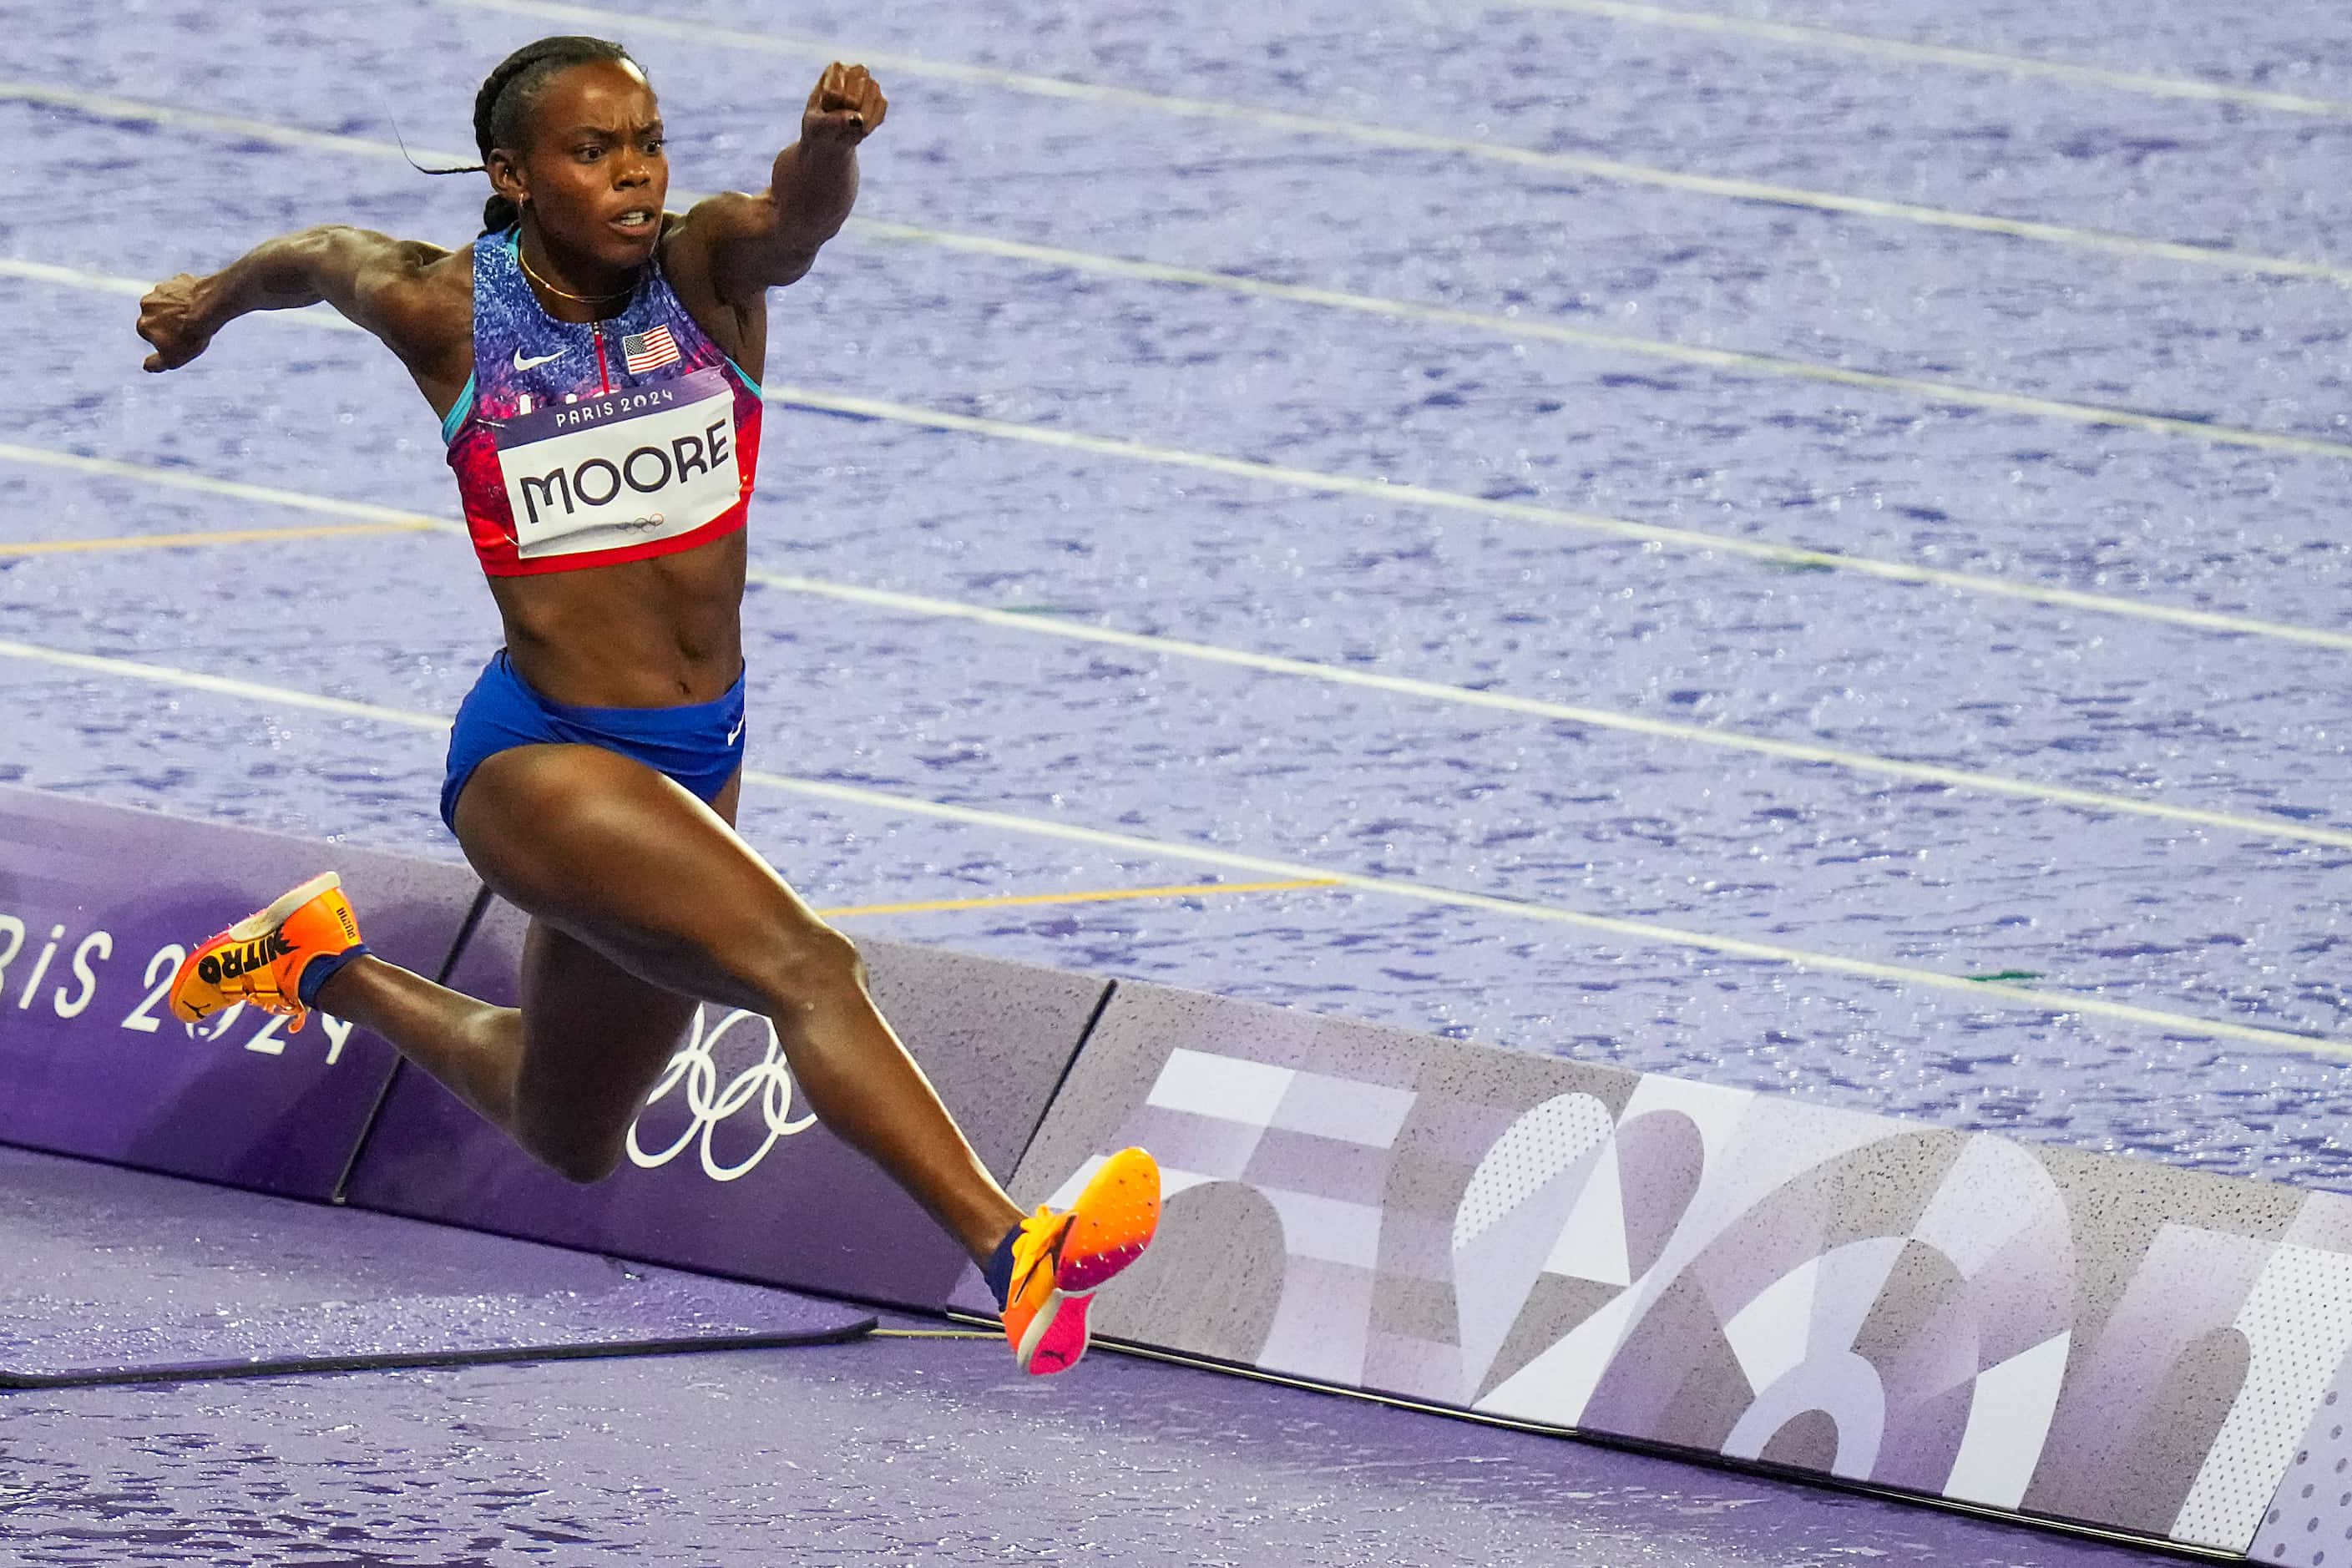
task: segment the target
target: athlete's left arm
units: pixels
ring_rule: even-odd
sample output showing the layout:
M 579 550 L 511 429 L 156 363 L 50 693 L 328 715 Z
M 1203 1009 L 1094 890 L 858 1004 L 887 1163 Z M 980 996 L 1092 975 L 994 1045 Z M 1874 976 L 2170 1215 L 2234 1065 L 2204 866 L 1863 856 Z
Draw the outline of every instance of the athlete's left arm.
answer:
M 672 273 L 706 283 L 716 300 L 736 310 L 757 309 L 766 289 L 793 283 L 809 271 L 821 247 L 839 231 L 850 214 L 859 186 L 856 148 L 884 121 L 887 102 L 864 66 L 828 65 L 805 106 L 800 140 L 783 150 L 773 162 L 770 189 L 754 196 L 734 192 L 698 203 L 669 237 L 668 261 Z

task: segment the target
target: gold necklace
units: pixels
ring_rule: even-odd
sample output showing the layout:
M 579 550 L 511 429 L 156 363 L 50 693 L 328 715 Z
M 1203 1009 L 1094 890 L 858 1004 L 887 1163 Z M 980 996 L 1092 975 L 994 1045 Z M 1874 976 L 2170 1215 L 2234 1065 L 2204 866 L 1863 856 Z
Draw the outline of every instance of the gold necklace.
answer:
M 586 304 L 595 304 L 633 295 L 637 288 L 635 280 L 627 289 L 600 295 L 584 295 L 573 293 L 555 286 L 530 268 L 519 238 L 516 247 L 517 258 L 527 277 L 548 292 L 562 299 Z

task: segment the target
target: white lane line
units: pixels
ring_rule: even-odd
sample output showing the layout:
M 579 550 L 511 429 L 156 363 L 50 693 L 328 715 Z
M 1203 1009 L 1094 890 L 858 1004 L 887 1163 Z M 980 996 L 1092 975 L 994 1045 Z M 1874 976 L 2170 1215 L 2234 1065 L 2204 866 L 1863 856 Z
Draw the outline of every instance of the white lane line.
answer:
M 959 620 L 1000 630 L 1113 647 L 1157 657 L 1184 659 L 1689 743 L 2089 810 L 2166 820 L 2257 837 L 2352 848 L 2352 833 L 2279 818 L 2242 816 L 1950 767 L 1914 763 L 1836 747 L 1786 742 L 1721 729 L 1374 672 L 1168 637 L 1121 631 L 1054 616 L 1012 612 L 931 596 L 753 569 L 750 580 L 778 590 L 932 619 Z M 455 534 L 464 530 L 441 519 L 364 503 L 12 443 L 0 443 L 0 459 L 345 517 Z
M 2093 67 L 2033 57 L 1906 41 L 1829 28 L 1633 3 L 1629 0 L 1498 0 L 1498 4 L 1519 8 L 1552 10 L 1702 33 L 1748 37 L 1801 47 L 1840 51 L 1907 63 L 1943 66 L 2176 99 L 2232 104 L 2248 108 L 2331 118 L 2352 118 L 2352 101 L 2265 90 L 2185 78 Z
M 1527 716 L 1951 787 L 1976 790 L 2087 810 L 2140 816 L 2261 837 L 2294 839 L 2352 848 L 2352 833 L 2270 818 L 2221 813 L 1979 772 L 1914 763 L 1839 748 L 1775 740 L 1717 728 L 1656 720 L 1634 714 L 1390 675 L 1161 636 L 1125 632 L 1049 616 L 1008 612 L 927 596 L 755 570 L 751 580 L 789 591 L 928 617 L 961 619 L 992 626 L 1430 700 Z
M 2046 991 L 1957 975 L 1595 914 L 1539 902 L 1474 893 L 1405 879 L 1374 876 L 939 802 L 803 777 L 746 769 L 745 780 L 767 788 L 867 808 L 912 814 L 1015 834 L 1049 837 L 1139 855 L 1259 872 L 1274 878 L 1318 879 L 1382 896 L 1496 913 L 1601 932 L 1638 944 L 1676 947 L 1906 986 L 1948 991 L 2000 1005 L 2055 1016 L 2076 1015 L 2115 1019 L 2176 1034 L 2334 1057 L 2352 1057 L 2352 1041 L 2138 1007 L 2094 996 Z M 196 689 L 245 701 L 291 707 L 432 731 L 446 731 L 446 718 L 157 665 L 76 653 L 11 640 L 0 640 L 0 656 L 88 673 Z
M 156 486 L 365 521 L 410 526 L 453 532 L 463 531 L 445 520 L 405 510 L 216 478 L 190 470 L 94 458 L 48 447 L 0 441 L 0 460 L 39 466 L 100 478 L 119 479 Z
M 746 780 L 811 797 L 908 812 L 982 826 L 1049 837 L 1134 853 L 1173 857 L 1286 878 L 1318 878 L 1362 891 L 1582 928 L 1643 943 L 1685 948 L 1780 963 L 1811 971 L 1994 998 L 2003 1005 L 2058 1015 L 2079 1014 L 2144 1025 L 2169 1033 L 2225 1039 L 2317 1055 L 2352 1058 L 2352 1041 L 2218 1021 L 2108 1002 L 2102 998 L 2042 991 L 2000 982 L 1977 982 L 1965 977 L 1592 914 L 1530 901 L 1471 893 L 1408 879 L 1369 876 L 1280 860 L 900 796 L 876 791 L 746 770 Z
M 47 283 L 90 292 L 109 293 L 133 299 L 141 298 L 155 285 L 152 281 L 14 258 L 0 258 L 0 274 L 27 281 Z M 332 319 L 337 326 L 352 327 L 338 315 Z
M 1732 373 L 1802 380 L 1892 393 L 1934 404 L 1981 408 L 2098 426 L 2132 428 L 2215 444 L 2344 459 L 2352 458 L 2352 443 L 1977 387 L 1938 380 L 1869 372 L 1792 357 L 1717 348 L 1305 286 L 871 219 L 852 220 L 863 236 L 1151 283 L 1199 288 L 1348 311 L 1402 321 L 1467 329 L 1523 341 L 1544 342 Z
M 2228 614 L 2208 612 L 1838 552 L 1818 551 L 1722 534 L 1645 523 L 1524 502 L 1494 500 L 1415 485 L 1355 478 L 1149 445 L 1141 442 L 962 416 L 881 400 L 835 395 L 806 388 L 771 384 L 767 397 L 773 403 L 1148 463 L 1179 467 L 1312 491 L 1370 498 L 1387 505 L 1465 512 L 1691 550 L 1757 559 L 1778 566 L 1821 567 L 1879 578 L 2238 635 L 2251 635 L 2339 650 L 2352 650 L 2352 634 Z
M 0 638 L 0 656 L 118 679 L 128 679 L 198 690 L 249 702 L 256 701 L 346 717 L 445 731 L 452 726 L 449 717 L 433 715 L 158 665 L 84 654 Z
M 1753 559 L 1779 567 L 1836 569 L 1881 579 L 2183 626 L 2211 633 L 2251 636 L 2341 651 L 2352 650 L 2352 633 L 2149 602 L 1669 526 L 1375 479 L 1366 479 L 1064 430 L 963 416 L 883 400 L 847 396 L 772 384 L 765 388 L 766 402 L 775 405 L 1211 473 L 1320 493 L 1353 495 L 1393 506 L 1458 511 L 1648 543 Z M 0 276 L 124 294 L 142 293 L 150 284 L 44 264 L 25 264 L 0 258 Z M 261 319 L 348 328 L 349 324 L 316 310 L 263 314 Z
M 2352 282 L 2352 268 L 2325 261 L 2268 256 L 2239 250 L 1735 178 L 1692 174 L 1583 153 L 1539 151 L 1471 138 L 1452 137 L 1246 104 L 1159 93 L 869 49 L 845 43 L 739 29 L 543 0 L 437 0 L 453 8 L 500 12 L 584 25 L 604 34 L 620 27 L 634 37 L 661 36 L 736 50 L 810 59 L 858 59 L 877 68 L 1065 100 L 1087 101 L 1218 121 L 1249 129 L 1340 137 L 1370 146 L 1446 153 L 1685 193 L 1992 235 L 2094 251 L 2163 259 L 2253 274 Z
M 277 144 L 368 157 L 401 156 L 395 144 L 177 106 L 166 106 L 140 100 L 40 82 L 0 80 L 0 100 L 70 110 L 98 117 L 169 125 L 236 138 L 262 140 Z M 419 161 L 430 163 L 471 163 L 478 156 L 417 147 L 410 150 Z
M 1374 296 L 1263 280 L 1209 269 L 1187 268 L 870 218 L 852 217 L 849 229 L 867 237 L 1156 284 L 1196 288 L 1358 313 L 1392 321 L 1467 329 L 1520 341 L 1543 342 L 1742 374 L 1785 378 L 1888 393 L 1937 405 L 1980 408 L 2100 427 L 2129 428 L 2224 446 L 2352 460 L 2352 442 L 2230 426 L 2210 421 L 1862 370 L 1788 356 L 1724 349 Z M 396 144 L 59 89 L 28 87 L 0 85 L 0 99 L 36 91 L 100 114 L 274 142 L 304 149 L 387 159 L 404 156 Z M 422 161 L 459 161 L 459 154 L 410 149 Z M 696 193 L 677 191 L 671 197 L 681 207 L 700 199 Z

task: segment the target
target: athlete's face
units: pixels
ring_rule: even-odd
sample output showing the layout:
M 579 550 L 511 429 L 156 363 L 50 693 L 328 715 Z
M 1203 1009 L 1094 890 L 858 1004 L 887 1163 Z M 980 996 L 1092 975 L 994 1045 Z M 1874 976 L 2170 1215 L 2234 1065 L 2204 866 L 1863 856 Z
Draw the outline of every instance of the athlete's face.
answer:
M 546 81 L 531 109 L 528 148 L 509 163 L 543 237 L 563 251 L 620 269 L 633 269 L 649 258 L 659 237 L 668 175 L 658 105 L 650 86 L 634 64 L 614 60 L 573 66 Z

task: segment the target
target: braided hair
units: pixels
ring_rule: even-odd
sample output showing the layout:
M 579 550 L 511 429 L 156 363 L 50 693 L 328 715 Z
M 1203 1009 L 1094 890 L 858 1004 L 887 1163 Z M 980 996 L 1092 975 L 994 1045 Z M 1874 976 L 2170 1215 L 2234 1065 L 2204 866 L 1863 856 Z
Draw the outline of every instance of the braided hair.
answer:
M 506 58 L 486 77 L 476 96 L 473 123 L 481 164 L 423 172 L 437 174 L 485 172 L 493 148 L 521 146 L 524 130 L 540 90 L 551 77 L 574 66 L 604 62 L 637 63 L 618 42 L 583 36 L 552 36 L 527 44 Z M 484 205 L 484 234 L 500 232 L 520 221 L 520 206 L 505 195 L 494 193 Z

